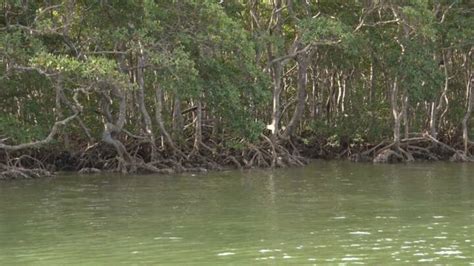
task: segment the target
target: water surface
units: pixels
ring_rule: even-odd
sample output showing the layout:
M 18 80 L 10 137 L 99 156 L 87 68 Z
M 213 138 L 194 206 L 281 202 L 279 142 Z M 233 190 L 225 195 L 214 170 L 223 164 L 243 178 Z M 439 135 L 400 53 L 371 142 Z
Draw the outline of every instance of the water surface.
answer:
M 288 169 L 216 172 L 202 175 L 144 176 L 99 175 L 91 176 L 66 175 L 53 178 L 27 181 L 0 182 L 0 265 L 20 264 L 51 265 L 78 264 L 238 264 L 334 264 L 343 263 L 388 264 L 441 263 L 474 265 L 474 164 L 441 163 L 393 165 L 356 164 L 348 162 L 316 162 L 304 168 Z

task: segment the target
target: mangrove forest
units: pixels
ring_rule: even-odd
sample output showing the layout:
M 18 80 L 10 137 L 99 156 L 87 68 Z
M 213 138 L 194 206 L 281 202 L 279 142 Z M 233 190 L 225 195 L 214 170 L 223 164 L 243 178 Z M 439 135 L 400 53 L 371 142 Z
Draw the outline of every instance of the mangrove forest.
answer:
M 379 162 L 408 162 L 422 160 L 474 161 L 474 83 L 474 2 L 470 0 L 141 0 L 131 1 L 109 0 L 6 0 L 0 3 L 0 179 L 32 178 L 50 175 L 58 171 L 140 173 L 200 172 L 230 168 L 282 167 L 305 165 L 310 158 Z

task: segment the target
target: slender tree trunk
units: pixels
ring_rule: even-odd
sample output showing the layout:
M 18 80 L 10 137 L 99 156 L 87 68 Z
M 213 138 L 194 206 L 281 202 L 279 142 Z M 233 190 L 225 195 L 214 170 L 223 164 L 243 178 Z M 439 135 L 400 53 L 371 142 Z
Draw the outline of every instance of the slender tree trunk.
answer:
M 441 95 L 439 98 L 437 106 L 435 108 L 435 102 L 433 102 L 431 107 L 430 124 L 430 135 L 437 139 L 439 125 L 441 124 L 442 118 L 447 111 L 449 100 L 448 102 L 447 94 L 449 86 L 449 80 L 447 64 L 448 64 L 446 54 L 444 51 L 442 54 L 444 74 L 445 78 L 444 87 L 442 91 Z M 445 103 L 445 111 L 440 115 L 438 120 L 438 115 L 441 111 L 443 107 L 443 103 Z
M 215 115 L 210 112 L 208 112 L 210 117 L 210 119 L 212 122 L 212 128 L 211 139 L 216 140 L 218 139 L 219 135 L 220 125 L 220 121 L 219 117 Z
M 446 53 L 443 52 L 444 71 L 445 81 L 444 88 L 442 93 L 438 102 L 438 105 L 436 109 L 436 114 L 439 114 L 443 108 L 443 103 L 445 104 L 443 112 L 439 115 L 438 122 L 436 126 L 436 132 L 437 134 L 442 123 L 444 117 L 448 110 L 449 106 L 449 100 L 447 96 L 447 93 L 449 88 L 449 84 L 448 63 L 448 59 Z
M 195 151 L 199 151 L 200 145 L 202 142 L 202 111 L 201 100 L 199 99 L 195 101 L 196 106 L 195 115 L 196 115 L 195 120 L 195 124 L 194 143 L 193 148 Z
M 375 66 L 372 57 L 372 60 L 370 66 L 369 82 L 370 81 L 369 87 L 369 91 L 368 100 L 369 104 L 372 104 L 374 98 L 375 88 Z
M 318 97 L 318 92 L 317 75 L 315 67 L 314 67 L 311 72 L 313 74 L 311 75 L 312 87 L 311 99 L 310 108 L 310 115 L 312 119 L 315 119 L 317 114 L 318 114 L 318 105 L 317 101 Z
M 140 43 L 140 53 L 138 59 L 137 77 L 138 87 L 138 103 L 140 111 L 143 116 L 143 124 L 146 136 L 147 135 L 151 145 L 151 159 L 152 161 L 156 159 L 156 146 L 155 137 L 153 132 L 152 121 L 150 116 L 147 110 L 145 102 L 145 87 L 144 72 L 145 62 L 144 53 L 143 49 Z
M 62 86 L 63 86 L 61 77 L 58 77 L 58 79 L 56 82 L 56 90 L 55 107 L 56 119 L 57 121 L 62 120 L 63 120 L 64 117 L 62 112 L 61 97 L 62 93 L 63 95 L 63 90 Z M 69 136 L 65 131 L 62 135 L 62 136 L 64 143 L 65 148 L 68 150 L 70 146 Z
M 338 108 L 335 107 L 335 90 L 334 79 L 335 74 L 333 73 L 331 73 L 329 79 L 329 92 L 327 98 L 326 105 L 327 121 L 328 125 L 331 125 L 332 111 L 336 111 L 334 110 Z
M 176 94 L 174 97 L 173 110 L 173 120 L 172 118 L 173 133 L 176 137 L 180 138 L 184 126 L 182 113 L 181 112 L 182 108 L 181 107 L 181 101 L 180 96 Z
M 391 89 L 391 95 L 390 99 L 392 112 L 394 119 L 393 136 L 393 140 L 395 144 L 395 145 L 398 149 L 400 142 L 400 122 L 402 113 L 398 111 L 398 105 L 397 101 L 398 91 L 398 79 L 396 76 Z
M 342 106 L 341 101 L 342 103 L 343 90 L 342 81 L 343 77 L 342 70 L 340 74 L 336 74 L 337 92 L 336 102 L 336 106 L 338 110 L 340 109 L 341 113 L 343 110 Z
M 437 138 L 436 120 L 436 116 L 437 110 L 436 112 L 437 108 L 435 107 L 435 103 L 434 101 L 430 103 L 430 119 L 429 124 L 430 130 L 430 134 L 433 138 Z
M 291 137 L 294 133 L 295 129 L 298 125 L 303 115 L 306 99 L 307 74 L 308 70 L 309 59 L 309 54 L 305 53 L 300 53 L 296 58 L 298 66 L 297 81 L 297 101 L 295 110 L 291 119 L 287 126 L 285 131 L 283 135 L 286 138 Z
M 342 75 L 342 88 L 341 105 L 341 112 L 344 113 L 345 111 L 345 104 L 346 94 L 347 78 L 349 78 L 345 75 Z
M 279 131 L 279 125 L 281 113 L 281 108 L 280 97 L 282 90 L 283 64 L 281 61 L 271 62 L 274 60 L 274 56 L 273 45 L 269 43 L 267 46 L 269 63 L 270 62 L 270 68 L 273 81 L 273 90 L 272 109 L 271 124 L 267 128 L 271 130 L 273 138 L 275 139 Z M 273 0 L 273 9 L 272 18 L 270 22 L 274 24 L 269 24 L 269 30 L 272 26 L 272 34 L 278 38 L 282 37 L 282 20 L 281 16 L 282 0 Z M 282 53 L 279 52 L 280 48 L 276 47 L 275 51 L 277 55 Z
M 160 85 L 156 83 L 155 88 L 155 119 L 159 128 L 161 136 L 165 139 L 166 143 L 170 146 L 174 153 L 179 153 L 177 154 L 183 155 L 177 148 L 175 144 L 170 135 L 166 129 L 164 121 L 162 116 L 163 100 L 163 93 Z M 178 114 L 181 115 L 181 112 Z
M 409 128 L 408 111 L 408 96 L 404 96 L 403 98 L 402 109 L 402 114 L 404 126 L 404 138 L 408 139 L 409 137 Z
M 279 122 L 281 114 L 281 108 L 280 97 L 282 90 L 282 76 L 283 68 L 280 62 L 275 62 L 272 68 L 273 86 L 272 114 L 272 120 L 271 124 L 269 128 L 271 131 L 273 136 L 277 136 L 279 129 Z
M 472 112 L 472 108 L 474 99 L 473 92 L 474 94 L 474 85 L 472 84 L 474 81 L 474 74 L 470 74 L 472 75 L 468 78 L 468 80 L 466 88 L 466 94 L 467 106 L 465 114 L 462 121 L 464 151 L 466 155 L 467 155 L 469 151 L 469 142 L 468 127 L 468 123 L 470 116 Z

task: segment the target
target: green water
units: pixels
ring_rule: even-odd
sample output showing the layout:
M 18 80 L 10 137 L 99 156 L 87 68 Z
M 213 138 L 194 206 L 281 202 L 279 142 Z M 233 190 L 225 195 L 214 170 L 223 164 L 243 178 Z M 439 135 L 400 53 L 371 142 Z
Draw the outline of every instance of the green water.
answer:
M 46 265 L 83 264 L 95 265 L 140 264 L 272 264 L 337 264 L 342 263 L 391 264 L 440 263 L 445 264 L 474 265 L 474 164 L 435 163 L 431 164 L 389 165 L 355 164 L 347 162 L 316 162 L 304 168 L 276 170 L 233 171 L 194 175 L 164 176 L 126 176 L 110 175 L 84 176 L 68 175 L 47 179 L 27 181 L 0 182 L 0 265 L 23 264 Z

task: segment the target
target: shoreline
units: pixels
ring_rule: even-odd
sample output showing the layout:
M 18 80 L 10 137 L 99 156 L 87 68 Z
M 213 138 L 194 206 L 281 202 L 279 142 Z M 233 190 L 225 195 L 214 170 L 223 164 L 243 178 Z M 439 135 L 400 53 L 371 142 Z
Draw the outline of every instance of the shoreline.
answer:
M 186 156 L 180 155 L 164 150 L 159 153 L 160 158 L 152 158 L 144 156 L 149 147 L 143 147 L 135 153 L 130 162 L 125 162 L 106 144 L 98 143 L 95 148 L 76 151 L 68 151 L 55 148 L 44 148 L 32 150 L 19 151 L 0 158 L 0 180 L 31 179 L 54 175 L 60 172 L 84 175 L 108 173 L 131 174 L 164 174 L 199 173 L 240 169 L 256 169 L 298 167 L 304 166 L 314 160 L 322 160 L 326 161 L 341 160 L 359 163 L 390 163 L 445 162 L 474 162 L 474 157 L 466 155 L 450 146 L 432 141 L 416 148 L 405 143 L 397 147 L 385 140 L 376 145 L 367 143 L 356 145 L 352 143 L 337 147 L 331 147 L 315 141 L 309 144 L 303 144 L 299 142 L 277 143 L 263 142 L 258 145 L 250 144 L 248 148 L 239 150 L 227 149 L 209 145 L 207 150 L 203 149 L 197 153 L 193 150 L 189 151 Z

